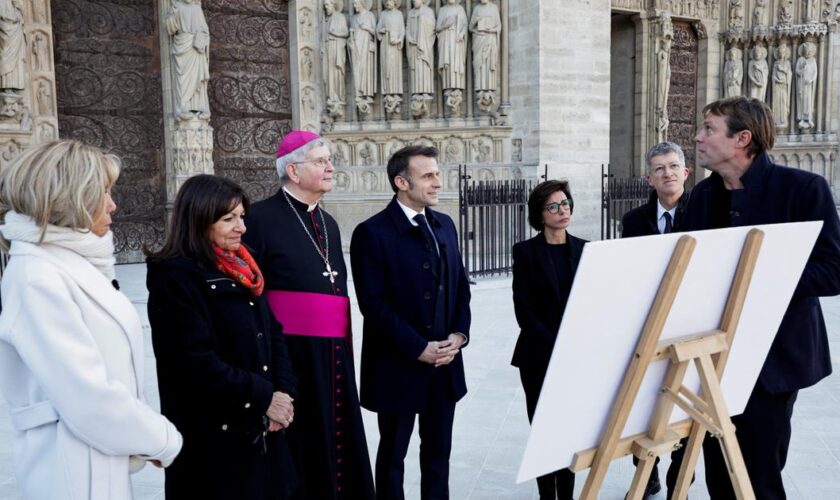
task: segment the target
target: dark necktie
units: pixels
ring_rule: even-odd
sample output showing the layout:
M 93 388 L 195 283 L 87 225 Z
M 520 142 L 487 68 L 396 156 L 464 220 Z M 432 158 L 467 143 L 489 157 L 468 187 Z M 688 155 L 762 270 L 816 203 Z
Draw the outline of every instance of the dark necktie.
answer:
M 670 213 L 671 212 L 664 212 L 663 216 L 665 220 L 665 224 L 663 232 L 663 234 L 667 234 L 672 232 L 673 228 L 672 223 L 672 217 Z
M 424 214 L 417 214 L 413 219 L 418 225 L 427 241 L 427 243 L 433 251 L 433 255 L 436 257 L 439 256 L 439 252 L 437 246 L 436 238 L 432 232 L 427 220 Z

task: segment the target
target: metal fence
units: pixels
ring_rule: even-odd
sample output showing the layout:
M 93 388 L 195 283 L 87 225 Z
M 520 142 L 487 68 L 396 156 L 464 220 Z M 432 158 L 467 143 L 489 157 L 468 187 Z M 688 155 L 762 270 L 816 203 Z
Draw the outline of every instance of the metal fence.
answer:
M 460 167 L 459 188 L 459 217 L 460 249 L 468 275 L 472 278 L 476 277 L 509 274 L 512 267 L 511 251 L 513 244 L 530 237 L 531 232 L 527 223 L 527 202 L 529 193 L 533 186 L 533 181 L 523 180 L 501 180 L 473 181 L 467 172 L 466 165 Z
M 602 199 L 601 222 L 601 240 L 619 238 L 621 233 L 621 219 L 626 212 L 647 202 L 651 188 L 644 177 L 614 177 L 602 164 Z

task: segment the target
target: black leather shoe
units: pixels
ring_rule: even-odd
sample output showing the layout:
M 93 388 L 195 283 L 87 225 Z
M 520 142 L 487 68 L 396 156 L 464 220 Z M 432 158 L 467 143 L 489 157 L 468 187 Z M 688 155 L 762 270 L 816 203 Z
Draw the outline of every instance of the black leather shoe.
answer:
M 658 474 L 651 476 L 646 488 L 643 498 L 646 500 L 651 497 L 657 494 L 661 491 L 661 484 L 659 479 Z

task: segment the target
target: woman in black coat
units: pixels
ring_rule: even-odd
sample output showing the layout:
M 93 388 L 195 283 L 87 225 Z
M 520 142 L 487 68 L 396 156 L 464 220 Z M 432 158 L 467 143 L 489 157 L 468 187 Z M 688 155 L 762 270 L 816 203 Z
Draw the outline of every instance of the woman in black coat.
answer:
M 567 230 L 573 211 L 573 201 L 568 183 L 564 181 L 551 180 L 540 183 L 532 190 L 528 202 L 528 223 L 539 233 L 531 239 L 515 244 L 513 248 L 513 296 L 515 313 L 520 330 L 511 364 L 519 369 L 526 400 L 528 419 L 532 420 L 555 341 L 585 241 L 569 234 Z M 574 475 L 568 468 L 537 478 L 540 500 L 572 499 L 574 487 Z
M 261 272 L 241 242 L 248 200 L 243 190 L 230 180 L 202 174 L 186 181 L 176 196 L 169 235 L 163 249 L 149 257 L 147 279 L 149 292 L 148 309 L 157 368 L 162 411 L 184 435 L 184 449 L 165 474 L 165 491 L 167 499 L 276 500 L 289 498 L 297 482 L 283 429 L 293 424 L 295 382 L 281 329 L 262 296 L 263 282 Z

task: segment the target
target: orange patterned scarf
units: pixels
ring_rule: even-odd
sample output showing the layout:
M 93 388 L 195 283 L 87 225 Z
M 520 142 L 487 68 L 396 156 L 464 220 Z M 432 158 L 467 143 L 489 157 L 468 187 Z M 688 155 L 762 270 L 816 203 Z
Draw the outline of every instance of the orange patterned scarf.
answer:
M 238 249 L 234 252 L 223 250 L 215 244 L 211 244 L 216 257 L 216 266 L 219 271 L 230 277 L 250 291 L 252 295 L 257 296 L 262 294 L 264 287 L 264 281 L 261 271 L 244 245 L 240 245 Z

